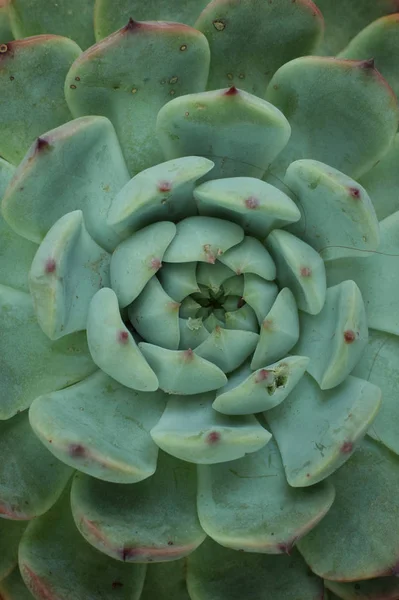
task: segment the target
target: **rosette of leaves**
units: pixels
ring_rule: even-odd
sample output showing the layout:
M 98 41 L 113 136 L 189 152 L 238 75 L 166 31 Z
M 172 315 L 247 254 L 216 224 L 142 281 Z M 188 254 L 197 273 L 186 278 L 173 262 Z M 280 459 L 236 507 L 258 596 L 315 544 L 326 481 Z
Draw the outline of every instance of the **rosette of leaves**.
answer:
M 394 4 L 349 6 L 346 20 L 326 2 L 325 41 L 321 11 L 309 0 L 187 2 L 136 6 L 136 2 L 34 2 L 15 0 L 0 3 L 0 82 L 0 197 L 0 345 L 1 367 L 0 444 L 0 595 L 7 600 L 177 599 L 182 600 L 313 600 L 324 598 L 398 600 L 399 524 L 396 496 L 399 484 L 396 387 L 399 367 L 397 143 L 397 16 Z M 340 51 L 338 58 L 320 56 Z

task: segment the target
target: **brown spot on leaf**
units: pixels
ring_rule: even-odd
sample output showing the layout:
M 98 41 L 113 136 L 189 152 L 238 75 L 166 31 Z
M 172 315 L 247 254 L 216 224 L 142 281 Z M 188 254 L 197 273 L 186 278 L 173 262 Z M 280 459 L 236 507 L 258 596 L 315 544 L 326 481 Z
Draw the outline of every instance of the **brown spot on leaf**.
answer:
M 206 442 L 210 445 L 213 445 L 219 442 L 221 438 L 221 434 L 220 433 L 216 431 L 213 431 L 209 433 L 206 438 Z
M 349 441 L 345 441 L 342 445 L 340 449 L 341 452 L 345 454 L 351 453 L 353 450 L 353 443 Z
M 345 343 L 349 344 L 354 342 L 356 339 L 356 335 L 354 331 L 350 330 L 346 330 L 344 333 L 344 339 Z
M 118 342 L 123 345 L 127 344 L 129 340 L 129 335 L 128 331 L 124 330 L 122 330 L 118 332 Z
M 49 258 L 46 260 L 45 267 L 45 273 L 48 274 L 53 274 L 56 270 L 56 262 L 53 258 Z
M 224 92 L 224 96 L 235 96 L 239 94 L 239 90 L 234 86 L 231 86 L 228 90 Z
M 70 444 L 68 450 L 69 455 L 74 458 L 82 458 L 86 457 L 86 449 L 83 445 L 79 444 Z
M 249 196 L 245 201 L 245 204 L 247 208 L 252 209 L 254 209 L 258 207 L 259 205 L 259 200 L 253 196 Z

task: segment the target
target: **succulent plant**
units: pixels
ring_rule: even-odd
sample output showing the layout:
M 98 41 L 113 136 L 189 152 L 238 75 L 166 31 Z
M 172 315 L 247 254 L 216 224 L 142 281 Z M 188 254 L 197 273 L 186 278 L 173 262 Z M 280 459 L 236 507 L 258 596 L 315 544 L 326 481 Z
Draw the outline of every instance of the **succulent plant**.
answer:
M 0 598 L 7 600 L 322 600 L 399 600 L 399 411 L 397 400 L 399 373 L 399 174 L 398 102 L 399 5 L 395 0 L 351 2 L 340 0 L 195 0 L 139 3 L 133 0 L 0 0 L 0 373 Z

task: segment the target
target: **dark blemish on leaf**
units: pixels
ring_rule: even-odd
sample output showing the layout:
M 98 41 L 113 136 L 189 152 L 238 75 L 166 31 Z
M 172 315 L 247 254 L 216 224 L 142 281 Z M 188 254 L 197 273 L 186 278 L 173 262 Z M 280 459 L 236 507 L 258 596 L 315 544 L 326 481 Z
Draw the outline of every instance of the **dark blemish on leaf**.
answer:
M 9 80 L 10 79 L 12 81 L 16 78 L 14 76 L 10 76 Z
M 350 453 L 353 451 L 353 443 L 349 441 L 345 441 L 342 445 L 340 449 L 341 452 L 345 454 Z
M 52 258 L 48 258 L 45 264 L 45 273 L 47 274 L 51 274 L 55 272 L 56 270 L 56 261 Z
M 42 151 L 47 150 L 50 148 L 50 144 L 49 143 L 45 138 L 41 137 L 37 138 L 35 151 L 38 152 L 44 152 Z
M 234 86 L 232 86 L 222 95 L 227 96 L 235 96 L 239 94 L 239 93 L 238 89 Z
M 184 44 L 180 46 L 180 51 L 185 51 L 187 50 L 187 46 L 188 45 Z
M 170 540 L 167 542 L 169 546 L 172 546 L 173 545 L 173 541 Z
M 213 431 L 209 433 L 206 438 L 206 442 L 210 445 L 213 445 L 219 442 L 221 438 L 221 434 L 220 433 L 216 431 Z
M 82 458 L 86 457 L 86 450 L 84 446 L 80 444 L 70 444 L 69 447 L 68 451 L 70 456 L 74 458 Z
M 241 73 L 237 76 L 241 79 L 244 79 L 245 78 L 245 74 L 243 73 Z
M 119 581 L 114 581 L 112 584 L 112 589 L 118 589 L 122 587 L 123 587 L 123 583 L 122 583 Z
M 4 44 L 0 44 L 0 53 L 4 54 L 5 53 L 7 52 L 9 48 L 8 49 L 8 45 L 3 43 Z
M 129 337 L 129 333 L 125 330 L 123 330 L 118 332 L 118 341 L 119 343 L 124 345 L 128 343 Z
M 346 330 L 344 333 L 344 338 L 345 342 L 349 344 L 354 342 L 356 338 L 356 335 L 354 331 L 350 330 Z
M 185 116 L 188 117 L 189 116 L 189 112 L 185 112 Z
M 243 307 L 246 303 L 246 302 L 243 297 L 240 297 L 238 301 L 237 302 L 237 308 L 239 309 Z
M 140 555 L 140 550 L 136 548 L 131 548 L 125 547 L 121 549 L 118 553 L 122 560 L 125 561 L 135 557 L 136 556 Z
M 358 188 L 350 187 L 349 190 L 350 195 L 355 199 L 359 199 L 361 195 L 360 192 L 360 190 Z
M 375 67 L 375 63 L 374 58 L 371 58 L 371 59 L 360 61 L 358 65 L 361 69 L 368 70 L 373 70 Z
M 229 80 L 233 80 L 233 76 L 234 77 L 232 73 L 227 73 L 227 77 Z
M 360 584 L 356 583 L 355 582 L 354 587 L 356 590 L 360 590 L 361 587 Z
M 271 372 L 271 371 L 265 369 L 261 369 L 257 375 L 255 380 L 257 384 L 265 380 L 270 376 Z
M 221 19 L 217 19 L 213 21 L 213 25 L 214 27 L 217 31 L 222 31 L 225 29 L 226 25 L 226 24 L 225 20 Z
M 177 83 L 178 79 L 178 76 L 173 76 L 169 81 L 170 84 L 174 84 Z
M 171 191 L 172 187 L 172 186 L 171 182 L 165 180 L 158 182 L 158 191 L 163 193 Z
M 283 543 L 278 544 L 277 549 L 282 553 L 286 553 L 284 554 L 290 555 L 293 549 L 296 539 L 295 537 L 291 542 Z
M 72 89 L 77 89 L 77 86 L 75 84 L 71 84 L 70 87 Z
M 251 196 L 247 198 L 244 203 L 248 209 L 254 209 L 258 207 L 259 205 L 259 200 L 256 198 L 252 196 Z
M 76 76 L 75 79 L 75 81 L 80 81 L 80 77 L 78 76 Z
M 136 21 L 131 17 L 130 17 L 128 22 L 126 26 L 120 31 L 125 32 L 133 32 L 138 31 L 136 30 L 140 28 L 140 22 Z
M 310 268 L 308 267 L 301 267 L 300 271 L 300 275 L 303 277 L 310 277 L 312 273 Z
M 138 90 L 136 89 L 138 88 L 132 88 L 131 92 L 132 94 L 136 94 Z
M 174 94 L 175 96 L 176 91 L 173 89 L 171 89 L 169 93 L 169 95 L 173 96 Z

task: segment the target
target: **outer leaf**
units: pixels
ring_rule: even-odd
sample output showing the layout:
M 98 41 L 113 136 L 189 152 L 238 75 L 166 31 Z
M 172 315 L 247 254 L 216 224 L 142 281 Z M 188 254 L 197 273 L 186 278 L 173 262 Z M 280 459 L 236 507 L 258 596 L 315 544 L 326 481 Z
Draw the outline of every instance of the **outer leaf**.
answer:
M 32 0 L 11 0 L 9 8 L 12 31 L 16 39 L 29 37 L 35 35 L 48 33 L 61 35 L 72 39 L 78 43 L 81 48 L 86 48 L 94 43 L 94 36 L 92 30 L 94 0 L 87 0 L 83 3 L 79 0 L 47 0 L 43 3 Z
M 87 544 L 76 528 L 70 510 L 69 489 L 49 512 L 32 522 L 25 532 L 19 550 L 19 564 L 23 579 L 35 598 L 42 600 L 57 598 L 57 600 L 129 600 L 139 600 L 145 577 L 145 566 L 122 564 L 105 556 Z
M 399 14 L 397 13 L 376 20 L 371 23 L 357 35 L 351 39 L 347 47 L 340 53 L 340 57 L 345 58 L 363 60 L 373 57 L 378 70 L 388 82 L 397 96 L 399 92 L 399 79 L 395 68 L 398 58 L 399 28 Z
M 108 375 L 128 388 L 149 392 L 158 389 L 158 379 L 140 351 L 134 338 L 122 321 L 119 311 L 117 298 L 114 292 L 108 288 L 103 288 L 93 297 L 89 310 L 87 326 L 87 338 L 90 351 L 94 362 Z
M 0 521 L 0 595 L 1 593 L 1 580 L 8 577 L 17 564 L 18 550 L 18 546 L 23 532 L 26 526 L 25 522 L 18 521 L 1 518 Z M 0 510 L 1 516 L 4 517 L 4 513 Z
M 382 443 L 391 450 L 399 455 L 399 441 L 397 433 L 397 426 L 399 414 L 398 394 L 397 385 L 399 374 L 398 358 L 399 354 L 399 337 L 371 330 L 369 343 L 366 347 L 361 359 L 352 374 L 367 380 L 381 388 L 383 400 L 381 408 L 368 433 L 372 437 Z
M 299 160 L 290 165 L 286 174 L 285 181 L 294 196 L 302 215 L 301 221 L 290 227 L 292 232 L 320 252 L 323 258 L 328 260 L 330 256 L 345 255 L 347 248 L 365 250 L 376 250 L 379 244 L 379 226 L 373 205 L 365 189 L 356 182 L 342 173 L 320 162 L 311 160 Z
M 167 563 L 161 563 L 148 565 L 144 587 L 140 600 L 166 600 L 190 600 L 187 590 L 186 583 L 186 559 L 172 561 Z
M 385 0 L 377 2 L 374 0 L 360 0 L 354 3 L 349 3 L 345 0 L 335 0 L 333 3 L 329 0 L 316 0 L 316 4 L 320 9 L 325 19 L 326 25 L 325 37 L 322 46 L 319 50 L 322 53 L 328 55 L 335 55 L 345 47 L 355 35 L 374 20 L 385 15 L 397 12 L 398 9 L 397 0 Z
M 399 555 L 399 529 L 398 508 L 396 497 L 399 481 L 398 457 L 376 442 L 367 438 L 352 458 L 333 475 L 332 481 L 336 489 L 336 499 L 330 511 L 318 526 L 299 542 L 298 546 L 306 561 L 315 573 L 333 581 L 355 581 L 383 576 L 396 575 Z
M 75 475 L 71 495 L 73 515 L 77 526 L 88 542 L 109 556 L 120 561 L 135 562 L 159 562 L 176 560 L 192 552 L 204 540 L 205 535 L 199 523 L 196 510 L 196 485 L 195 468 L 191 465 L 183 465 L 170 456 L 160 454 L 159 467 L 155 475 L 146 481 L 132 485 L 118 485 L 105 483 L 80 474 Z
M 0 582 L 0 592 L 5 600 L 32 600 L 34 598 L 28 590 L 24 583 L 20 574 L 19 568 L 17 566 L 12 572 L 9 576 Z
M 0 0 L 0 38 L 2 42 L 6 42 L 13 39 L 13 37 L 10 26 L 9 11 L 9 6 L 10 0 Z
M 203 156 L 212 160 L 216 164 L 208 178 L 243 176 L 261 178 L 273 160 L 285 146 L 290 136 L 290 125 L 279 110 L 269 103 L 246 92 L 233 87 L 229 89 L 193 94 L 174 99 L 160 110 L 157 120 L 157 135 L 166 158 L 176 158 L 188 155 Z
M 301 0 L 294 2 L 290 0 L 281 0 L 277 2 L 265 2 L 261 0 L 249 1 L 237 3 L 233 0 L 213 0 L 203 11 L 194 26 L 206 35 L 211 49 L 212 56 L 208 89 L 214 89 L 231 84 L 264 98 L 267 84 L 276 70 L 285 63 L 298 56 L 312 54 L 322 36 L 323 28 L 323 17 L 313 2 Z
M 0 284 L 7 285 L 24 291 L 28 291 L 28 272 L 32 261 L 37 249 L 37 245 L 23 239 L 12 230 L 4 219 L 0 210 L 0 237 L 1 241 L 0 250 Z M 15 171 L 14 167 L 9 163 L 0 158 L 0 202 L 9 183 Z
M 197 16 L 200 12 L 207 4 L 208 0 L 187 0 L 183 3 L 179 0 L 170 0 L 166 3 L 155 0 L 148 0 L 144 3 L 137 0 L 96 0 L 95 7 L 95 33 L 98 41 L 123 26 L 128 20 L 132 16 L 140 20 L 146 20 L 150 19 L 162 21 L 175 21 L 188 24 L 193 26 Z
M 280 68 L 269 84 L 266 98 L 282 111 L 291 124 L 292 134 L 289 143 L 270 169 L 271 176 L 280 177 L 291 162 L 300 159 L 314 159 L 330 165 L 356 179 L 368 170 L 386 153 L 396 133 L 398 122 L 398 108 L 395 96 L 386 82 L 374 68 L 372 61 L 351 61 L 340 59 L 317 57 L 306 57 L 293 60 Z
M 41 137 L 36 140 L 19 166 L 3 200 L 3 209 L 6 220 L 18 234 L 39 244 L 48 231 L 57 220 L 65 214 L 78 209 L 82 210 L 88 231 L 98 244 L 108 250 L 113 250 L 120 239 L 106 223 L 106 217 L 113 197 L 128 180 L 129 176 L 114 129 L 107 119 L 100 117 L 86 117 L 71 121 L 60 127 L 43 135 L 43 130 L 40 131 Z
M 364 252 L 362 257 L 358 256 L 357 252 L 349 253 L 347 257 L 326 263 L 328 285 L 334 285 L 345 279 L 351 279 L 355 281 L 361 292 L 366 310 L 369 327 L 399 335 L 399 296 L 396 291 L 399 284 L 399 210 L 389 217 L 380 222 L 381 244 L 376 252 Z
M 266 447 L 241 459 L 217 465 L 199 465 L 198 511 L 200 522 L 206 533 L 222 546 L 248 552 L 258 552 L 271 554 L 290 553 L 296 541 L 316 525 L 326 514 L 334 500 L 334 488 L 328 481 L 318 484 L 310 489 L 293 489 L 287 484 L 283 467 L 277 447 L 274 442 L 270 442 Z
M 131 17 L 126 26 L 90 48 L 77 59 L 68 73 L 65 84 L 65 95 L 74 117 L 89 114 L 100 114 L 109 117 L 116 129 L 130 172 L 134 174 L 162 161 L 162 154 L 155 136 L 155 126 L 156 116 L 161 107 L 173 97 L 200 91 L 205 88 L 209 66 L 209 48 L 206 38 L 198 31 L 185 25 L 174 23 L 133 21 Z
M 20 411 L 26 409 L 37 396 L 71 385 L 94 372 L 95 366 L 90 357 L 85 336 L 81 331 L 53 342 L 48 339 L 36 322 L 31 299 L 28 294 L 0 285 L 0 328 L 2 333 L 0 337 L 0 365 L 2 376 L 2 395 L 0 405 L 0 419 L 8 419 Z
M 0 422 L 0 454 L 3 458 L 0 468 L 0 514 L 2 518 L 18 520 L 28 520 L 45 513 L 56 502 L 72 473 L 72 469 L 55 459 L 53 455 L 44 447 L 31 430 L 27 413 L 22 413 L 8 420 Z
M 376 386 L 363 380 L 350 376 L 340 385 L 328 391 L 322 391 L 317 384 L 309 375 L 305 375 L 285 401 L 285 402 L 264 414 L 278 444 L 282 457 L 288 483 L 294 487 L 303 487 L 312 485 L 324 479 L 346 462 L 366 433 L 377 413 L 381 403 L 381 392 Z
M 233 417 L 220 414 L 212 408 L 213 394 L 198 394 L 187 397 L 176 396 L 170 399 L 164 412 L 158 424 L 152 429 L 151 434 L 155 442 L 166 452 L 183 460 L 200 464 L 209 464 L 229 461 L 243 456 L 248 453 L 255 452 L 267 444 L 272 435 L 260 425 L 254 416 Z
M 2 91 L 0 99 L 0 126 L 2 133 L 0 144 L 0 156 L 14 164 L 19 163 L 36 137 L 49 130 L 60 125 L 71 118 L 70 112 L 64 98 L 63 88 L 65 77 L 72 63 L 80 53 L 80 48 L 69 39 L 51 35 L 46 35 L 26 39 L 8 42 L 5 52 L 3 46 L 0 55 L 0 84 Z
M 145 393 L 138 393 L 122 386 L 100 371 L 92 376 L 75 385 L 51 394 L 37 398 L 32 405 L 29 412 L 30 422 L 35 433 L 50 452 L 60 460 L 78 470 L 103 480 L 118 483 L 134 483 L 151 476 L 155 472 L 158 453 L 158 449 L 148 432 L 157 422 L 163 411 L 165 404 L 163 392 Z
M 377 216 L 381 220 L 387 217 L 399 209 L 399 200 L 398 196 L 399 180 L 399 170 L 396 168 L 399 161 L 399 135 L 397 133 L 389 150 L 375 166 L 363 176 L 360 180 L 370 194 Z
M 193 192 L 201 215 L 213 216 L 232 221 L 240 225 L 247 234 L 263 239 L 273 230 L 299 220 L 301 215 L 298 209 L 292 200 L 280 190 L 265 182 L 251 177 L 234 177 L 209 181 L 201 184 Z
M 291 556 L 278 556 L 250 553 L 240 553 L 236 551 L 224 548 L 208 538 L 196 552 L 189 557 L 187 580 L 189 594 L 192 600 L 243 600 L 263 600 L 268 597 L 277 600 L 316 600 L 322 598 L 323 590 L 322 581 L 311 574 L 298 553 L 294 550 Z
M 109 273 L 110 255 L 93 240 L 85 228 L 82 211 L 75 211 L 65 215 L 55 223 L 47 234 L 34 257 L 29 274 L 29 284 L 39 325 L 47 336 L 52 340 L 60 338 L 71 333 L 85 329 L 91 300 L 99 288 L 109 286 Z
M 399 596 L 399 585 L 398 578 L 394 576 L 388 576 L 364 581 L 352 582 L 338 582 L 325 580 L 325 584 L 328 589 L 337 593 L 342 600 L 396 600 Z

